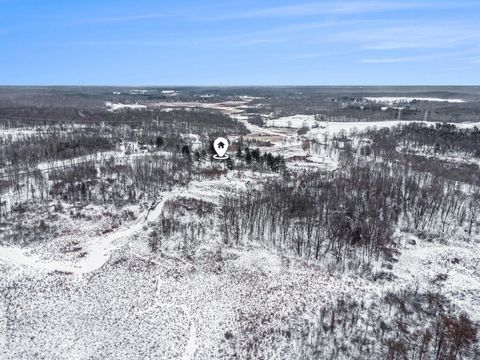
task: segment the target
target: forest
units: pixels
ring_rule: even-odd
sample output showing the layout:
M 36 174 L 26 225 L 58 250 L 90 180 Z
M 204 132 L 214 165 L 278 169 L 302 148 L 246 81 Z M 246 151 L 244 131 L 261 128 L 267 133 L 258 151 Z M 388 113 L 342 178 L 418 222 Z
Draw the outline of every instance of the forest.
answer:
M 116 328 L 137 319 L 136 328 L 174 336 L 181 350 L 193 337 L 234 358 L 365 359 L 459 360 L 479 358 L 478 275 L 478 242 L 480 238 L 480 130 L 476 123 L 424 122 L 425 117 L 441 116 L 446 111 L 460 111 L 460 119 L 476 115 L 474 111 L 461 112 L 477 101 L 476 94 L 465 93 L 470 103 L 411 101 L 401 109 L 402 116 L 422 122 L 398 121 L 399 109 L 363 99 L 378 94 L 378 90 L 299 88 L 177 88 L 174 96 L 155 88 L 19 89 L 10 93 L 0 91 L 0 266 L 5 280 L 0 288 L 6 311 L 5 324 L 9 351 L 28 353 L 30 346 L 17 347 L 16 340 L 28 344 L 40 339 L 32 348 L 59 346 L 55 336 L 59 311 L 67 324 L 84 328 Z M 229 140 L 228 160 L 214 160 L 214 140 L 221 135 Z M 280 116 L 307 114 L 287 126 L 269 126 Z M 461 96 L 449 90 L 424 93 L 419 96 Z M 345 121 L 361 122 L 364 116 L 370 122 L 360 130 Z M 118 101 L 119 109 L 105 107 L 106 101 Z M 45 336 L 34 324 L 46 324 Z M 211 349 L 199 349 L 213 358 Z M 78 339 L 63 340 L 70 346 Z M 106 321 L 100 314 L 113 314 Z M 160 338 L 152 335 L 152 345 Z

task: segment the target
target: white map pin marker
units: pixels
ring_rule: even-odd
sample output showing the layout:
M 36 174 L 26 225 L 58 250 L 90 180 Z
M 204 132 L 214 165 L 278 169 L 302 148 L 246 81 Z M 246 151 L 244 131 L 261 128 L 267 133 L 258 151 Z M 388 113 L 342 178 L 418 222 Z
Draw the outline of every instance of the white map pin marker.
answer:
M 213 159 L 221 160 L 228 159 L 229 157 L 226 153 L 228 149 L 229 145 L 229 143 L 227 139 L 220 137 L 221 138 L 217 138 L 214 142 L 214 150 L 215 150 L 217 154 L 213 156 L 215 158 Z

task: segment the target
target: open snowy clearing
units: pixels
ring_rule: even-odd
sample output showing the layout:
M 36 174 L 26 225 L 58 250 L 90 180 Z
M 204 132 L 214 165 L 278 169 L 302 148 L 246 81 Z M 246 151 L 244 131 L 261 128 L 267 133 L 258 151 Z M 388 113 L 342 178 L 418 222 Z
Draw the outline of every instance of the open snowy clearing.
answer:
M 411 234 L 406 234 L 402 243 L 401 254 L 393 269 L 393 273 L 397 278 L 394 282 L 397 289 L 401 286 L 416 289 L 420 292 L 437 291 L 443 294 L 463 311 L 469 314 L 476 321 L 480 321 L 480 243 L 478 239 L 470 242 L 454 239 L 443 241 L 436 240 L 430 241 L 423 240 Z
M 327 134 L 334 135 L 344 131 L 347 136 L 350 131 L 354 130 L 359 131 L 363 131 L 369 129 L 377 128 L 378 129 L 383 128 L 387 128 L 405 124 L 412 123 L 411 121 L 392 120 L 388 121 L 382 121 L 360 122 L 321 122 L 320 127 L 311 129 L 307 134 L 307 137 L 314 138 L 320 135 Z
M 106 107 L 111 111 L 118 111 L 126 109 L 135 110 L 158 109 L 165 111 L 171 111 L 177 109 L 202 109 L 219 111 L 225 114 L 234 116 L 237 114 L 242 114 L 248 106 L 247 105 L 254 99 L 249 97 L 238 100 L 230 100 L 222 102 L 213 103 L 190 101 L 157 101 L 153 102 L 149 101 L 143 101 L 142 104 L 134 103 L 136 104 L 129 104 L 106 102 Z M 178 93 L 171 94 L 167 93 L 168 96 L 176 96 Z
M 274 131 L 278 128 L 299 128 L 305 126 L 312 128 L 308 132 L 306 136 L 310 138 L 314 138 L 319 135 L 328 134 L 334 135 L 343 132 L 347 133 L 353 130 L 362 131 L 369 129 L 375 129 L 394 127 L 394 126 L 411 124 L 412 121 L 397 120 L 377 121 L 348 121 L 344 122 L 340 121 L 316 121 L 313 116 L 303 115 L 294 115 L 296 116 L 286 117 L 268 121 L 269 126 L 268 130 Z M 462 129 L 470 129 L 476 127 L 480 127 L 480 122 L 469 122 L 467 123 L 450 123 Z M 435 125 L 435 122 L 417 121 L 415 123 L 422 123 L 428 125 Z M 276 134 L 279 134 L 277 130 Z
M 299 328 L 304 320 L 295 316 L 299 306 L 312 317 L 326 304 L 333 302 L 338 296 L 352 296 L 363 297 L 369 290 L 368 283 L 355 279 L 333 277 L 319 274 L 316 268 L 295 263 L 263 249 L 239 249 L 225 254 L 216 271 L 190 271 L 188 266 L 167 259 L 139 256 L 127 248 L 117 251 L 106 266 L 85 277 L 77 278 L 55 273 L 46 276 L 36 272 L 26 272 L 13 278 L 2 275 L 2 286 L 9 287 L 14 281 L 18 286 L 8 291 L 9 320 L 15 318 L 15 330 L 9 326 L 3 334 L 6 345 L 6 359 L 21 358 L 27 359 L 34 358 L 36 353 L 51 354 L 53 350 L 57 356 L 82 359 L 86 357 L 117 359 L 145 357 L 163 359 L 217 359 L 235 355 L 240 358 L 247 358 L 237 350 L 250 330 L 250 321 L 258 322 L 265 346 L 275 337 L 274 331 Z
M 147 106 L 146 105 L 138 104 L 126 104 L 118 103 L 106 102 L 105 104 L 109 110 L 110 111 L 118 111 L 126 109 L 135 110 L 146 110 Z
M 364 99 L 369 101 L 391 105 L 401 103 L 410 103 L 414 101 L 440 102 L 457 103 L 465 103 L 466 101 L 462 99 L 435 98 L 429 97 L 364 97 Z
M 80 244 L 84 250 L 81 258 L 62 260 L 54 260 L 50 258 L 45 258 L 37 253 L 33 253 L 27 249 L 16 246 L 0 246 L 0 260 L 18 266 L 26 266 L 46 271 L 58 271 L 80 275 L 94 271 L 103 266 L 109 259 L 112 252 L 128 243 L 134 235 L 142 231 L 145 225 L 156 220 L 162 213 L 166 203 L 178 197 L 193 198 L 205 201 L 218 202 L 220 196 L 224 196 L 233 190 L 244 190 L 246 183 L 254 180 L 229 174 L 229 177 L 220 180 L 197 182 L 190 184 L 188 188 L 183 188 L 159 194 L 159 201 L 152 210 L 140 215 L 135 222 L 106 235 L 100 235 L 95 238 L 87 238 Z
M 268 127 L 282 127 L 297 128 L 319 126 L 320 122 L 316 120 L 314 115 L 294 115 L 292 116 L 283 117 L 276 119 L 271 119 L 266 121 L 265 125 Z
M 148 107 L 154 108 L 181 109 L 192 109 L 199 108 L 203 109 L 214 110 L 222 112 L 226 114 L 232 114 L 241 113 L 245 110 L 241 107 L 247 105 L 249 101 L 228 101 L 217 103 L 190 102 L 184 102 L 179 101 L 175 102 L 157 102 L 149 103 Z

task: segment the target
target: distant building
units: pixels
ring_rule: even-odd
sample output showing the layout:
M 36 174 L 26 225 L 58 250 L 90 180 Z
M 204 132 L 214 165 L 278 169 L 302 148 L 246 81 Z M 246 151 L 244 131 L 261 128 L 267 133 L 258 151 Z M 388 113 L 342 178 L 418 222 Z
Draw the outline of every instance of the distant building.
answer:
M 204 149 L 204 145 L 203 144 L 200 140 L 200 136 L 195 134 L 181 134 L 182 141 L 187 145 L 188 145 L 190 149 L 194 152 L 196 151 L 200 151 Z
M 139 149 L 141 153 L 146 153 L 150 151 L 150 146 L 146 144 L 142 144 L 144 145 L 140 145 Z

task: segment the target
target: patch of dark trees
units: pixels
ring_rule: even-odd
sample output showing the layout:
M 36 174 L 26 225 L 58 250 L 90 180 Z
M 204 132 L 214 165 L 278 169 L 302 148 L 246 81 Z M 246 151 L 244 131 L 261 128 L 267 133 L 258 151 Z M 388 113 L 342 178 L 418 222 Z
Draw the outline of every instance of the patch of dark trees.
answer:
M 389 292 L 376 303 L 366 304 L 350 298 L 339 299 L 336 304 L 324 307 L 318 318 L 307 326 L 306 335 L 301 336 L 297 354 L 302 358 L 363 358 L 392 360 L 403 359 L 444 360 L 467 359 L 477 359 L 480 355 L 478 345 L 478 328 L 465 313 L 457 314 L 453 305 L 443 296 L 437 293 L 420 293 L 412 291 L 400 291 L 398 292 Z
M 371 144 L 363 145 L 359 147 L 360 154 L 367 157 L 372 157 L 375 161 L 379 159 L 400 163 L 412 170 L 430 174 L 436 177 L 476 186 L 480 183 L 480 167 L 477 163 L 461 161 L 465 157 L 478 158 L 480 146 L 480 132 L 479 128 L 467 129 L 460 129 L 453 125 L 445 124 L 438 124 L 434 126 L 429 126 L 422 124 L 413 123 L 388 129 L 369 130 L 363 134 L 371 139 Z M 458 157 L 458 160 L 441 159 L 434 156 L 426 156 L 421 154 L 420 149 L 430 149 L 433 155 L 446 155 L 452 157 Z M 398 151 L 400 147 L 404 151 Z
M 163 111 L 159 109 L 138 110 L 126 109 L 119 111 L 107 111 L 103 109 L 82 109 L 70 107 L 37 107 L 33 106 L 25 107 L 14 106 L 8 107 L 0 107 L 0 128 L 14 128 L 48 126 L 66 126 L 73 123 L 88 125 L 95 128 L 102 124 L 121 128 L 125 126 L 133 130 L 147 129 L 164 134 L 175 134 L 192 132 L 198 134 L 217 132 L 221 132 L 226 135 L 231 134 L 247 134 L 248 132 L 243 124 L 219 112 L 208 111 L 200 109 Z
M 193 179 L 200 177 L 199 172 L 193 171 L 191 162 L 180 156 L 168 158 L 162 156 L 152 155 L 147 157 L 139 157 L 130 162 L 123 163 L 113 159 L 99 163 L 91 162 L 78 164 L 65 170 L 54 170 L 50 172 L 49 179 L 53 184 L 45 188 L 46 193 L 45 197 L 62 200 L 73 203 L 78 202 L 102 204 L 112 203 L 120 206 L 155 199 L 159 192 L 170 189 L 175 185 L 185 185 Z
M 94 133 L 89 134 L 80 132 L 76 133 L 68 133 L 55 132 L 48 134 L 42 134 L 24 135 L 13 141 L 2 141 L 0 138 L 0 168 L 10 167 L 19 168 L 27 168 L 35 167 L 39 162 L 54 160 L 63 160 L 70 159 L 81 156 L 114 149 L 114 144 L 112 140 Z
M 263 170 L 275 172 L 282 172 L 285 168 L 285 161 L 284 157 L 278 154 L 274 156 L 272 153 L 266 152 L 262 154 L 258 148 L 252 149 L 248 147 L 238 147 L 236 154 L 236 159 L 238 160 L 236 168 L 248 168 L 258 170 Z
M 480 129 L 476 127 L 463 129 L 451 124 L 444 124 L 438 123 L 434 125 L 427 125 L 423 123 L 413 123 L 411 124 L 367 132 L 368 136 L 372 138 L 376 147 L 380 150 L 388 151 L 393 149 L 399 145 L 407 151 L 411 150 L 413 151 L 422 147 L 428 146 L 437 154 L 443 155 L 454 152 L 461 154 L 468 154 L 475 157 L 480 158 Z
M 380 163 L 355 160 L 346 160 L 340 170 L 333 172 L 323 172 L 319 171 L 300 173 L 285 172 L 282 179 L 267 181 L 263 187 L 223 199 L 222 208 L 223 233 L 226 242 L 236 244 L 251 240 L 310 259 L 321 259 L 332 256 L 339 265 L 356 261 L 360 264 L 369 263 L 383 255 L 388 255 L 396 245 L 393 234 L 399 225 L 413 229 L 450 234 L 462 229 L 470 235 L 479 230 L 480 205 L 477 201 L 478 195 L 469 197 L 462 193 L 455 182 L 437 178 L 429 174 L 417 172 L 397 163 Z

